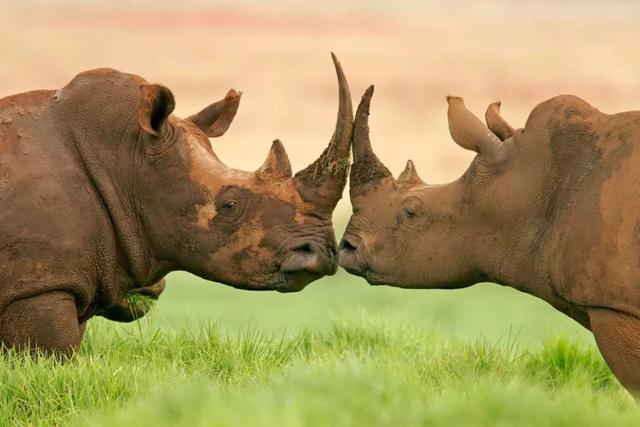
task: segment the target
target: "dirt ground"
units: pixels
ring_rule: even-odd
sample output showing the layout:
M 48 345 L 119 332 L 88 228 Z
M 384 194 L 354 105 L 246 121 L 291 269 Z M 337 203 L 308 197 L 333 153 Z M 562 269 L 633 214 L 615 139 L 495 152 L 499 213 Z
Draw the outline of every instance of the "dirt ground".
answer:
M 0 14 L 0 96 L 33 89 L 61 87 L 79 71 L 104 65 L 139 74 L 153 82 L 163 82 L 175 92 L 178 115 L 187 115 L 223 96 L 230 86 L 245 92 L 238 117 L 230 132 L 215 144 L 218 154 L 228 164 L 245 170 L 259 167 L 273 138 L 282 138 L 296 170 L 313 160 L 330 138 L 336 110 L 336 87 L 329 52 L 337 52 L 349 79 L 355 104 L 368 84 L 376 84 L 371 121 L 373 146 L 392 171 L 399 172 L 408 158 L 414 159 L 424 180 L 435 183 L 452 180 L 463 172 L 472 155 L 453 145 L 447 131 L 445 95 L 459 93 L 479 116 L 491 101 L 502 99 L 504 115 L 517 127 L 523 125 L 530 110 L 542 100 L 561 93 L 577 94 L 607 113 L 635 109 L 640 105 L 640 28 L 633 16 L 640 17 L 640 6 L 633 2 L 536 2 L 537 6 L 501 0 L 478 3 L 409 0 L 405 2 L 357 1 L 269 2 L 269 7 L 258 0 L 205 2 L 196 0 L 149 2 L 72 2 L 28 0 L 20 6 L 5 6 Z M 342 203 L 340 210 L 346 213 L 349 204 Z

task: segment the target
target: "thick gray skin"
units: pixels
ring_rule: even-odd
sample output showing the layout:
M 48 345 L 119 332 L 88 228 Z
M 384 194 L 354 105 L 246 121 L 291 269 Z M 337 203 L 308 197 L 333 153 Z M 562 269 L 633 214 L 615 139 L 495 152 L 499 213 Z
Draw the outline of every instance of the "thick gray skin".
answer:
M 351 196 L 354 212 L 341 243 L 340 264 L 351 273 L 363 276 L 371 283 L 411 288 L 460 288 L 487 281 L 508 285 L 543 299 L 593 332 L 600 349 L 614 373 L 629 390 L 636 393 L 640 390 L 640 198 L 640 112 L 605 115 L 577 97 L 565 95 L 553 98 L 538 105 L 531 113 L 524 128 L 513 130 L 498 114 L 498 105 L 493 104 L 487 112 L 488 128 L 467 110 L 460 98 L 449 98 L 449 120 L 452 137 L 461 146 L 479 153 L 464 175 L 452 183 L 438 186 L 423 184 L 410 161 L 397 181 L 372 152 L 368 137 L 367 118 L 372 89 L 364 97 L 356 115 L 353 146 L 354 158 L 351 179 Z
M 82 73 L 60 90 L 31 92 L 0 99 L 0 334 L 0 345 L 21 349 L 28 348 L 69 355 L 82 339 L 85 322 L 95 314 L 126 322 L 145 314 L 131 311 L 124 300 L 127 293 L 142 293 L 156 298 L 164 288 L 163 276 L 173 270 L 187 270 L 204 278 L 251 290 L 299 291 L 318 277 L 336 272 L 337 250 L 330 216 L 344 188 L 346 172 L 309 177 L 309 171 L 318 169 L 315 163 L 294 177 L 282 143 L 275 141 L 264 165 L 254 173 L 229 168 L 216 158 L 208 138 L 224 135 L 239 108 L 240 93 L 230 90 L 226 97 L 185 120 L 170 114 L 175 106 L 172 93 L 163 85 L 151 84 L 137 76 L 105 68 Z M 341 67 L 334 57 L 340 90 L 340 109 L 334 138 L 319 160 L 337 164 L 348 158 L 353 120 L 349 92 Z

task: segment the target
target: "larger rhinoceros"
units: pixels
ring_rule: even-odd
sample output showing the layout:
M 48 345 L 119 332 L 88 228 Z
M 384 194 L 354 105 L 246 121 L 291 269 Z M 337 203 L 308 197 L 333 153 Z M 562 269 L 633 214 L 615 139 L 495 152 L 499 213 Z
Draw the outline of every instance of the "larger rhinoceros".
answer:
M 373 91 L 371 87 L 364 96 L 355 117 L 350 194 L 354 212 L 341 243 L 340 264 L 350 272 L 364 277 L 372 284 L 385 284 L 409 288 L 461 288 L 486 280 L 508 285 L 543 299 L 593 332 L 598 346 L 613 372 L 628 389 L 636 393 L 640 391 L 640 126 L 640 111 L 606 115 L 575 96 L 557 96 L 533 108 L 524 128 L 515 130 L 499 115 L 499 103 L 491 104 L 486 113 L 487 126 L 465 108 L 462 98 L 448 97 L 449 127 L 453 140 L 463 148 L 474 151 L 478 154 L 462 177 L 446 185 L 427 185 L 419 178 L 411 160 L 396 181 L 371 149 L 368 129 L 369 105 Z
M 241 94 L 231 89 L 226 97 L 185 120 L 172 115 L 175 99 L 170 89 L 112 69 L 97 69 L 81 73 L 62 89 L 33 91 L 0 99 L 0 343 L 7 347 L 30 348 L 68 354 L 81 342 L 85 322 L 95 314 L 118 319 L 122 314 L 126 294 L 140 292 L 156 296 L 163 290 L 162 277 L 172 270 L 185 270 L 207 279 L 250 290 L 297 291 L 321 276 L 336 273 L 337 251 L 331 218 L 344 187 L 348 170 L 353 116 L 348 85 L 338 61 L 333 57 L 339 84 L 339 108 L 336 129 L 328 147 L 314 163 L 294 176 L 282 144 L 275 140 L 264 164 L 254 173 L 229 168 L 216 157 L 208 138 L 222 136 L 233 121 Z

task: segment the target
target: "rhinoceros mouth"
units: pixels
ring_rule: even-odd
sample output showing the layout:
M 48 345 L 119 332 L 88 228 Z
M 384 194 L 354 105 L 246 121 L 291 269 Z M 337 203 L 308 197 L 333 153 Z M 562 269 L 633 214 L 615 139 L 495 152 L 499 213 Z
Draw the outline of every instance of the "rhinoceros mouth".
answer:
M 239 282 L 231 283 L 227 282 L 226 284 L 237 289 L 255 291 L 276 291 L 282 293 L 289 293 L 298 292 L 304 289 L 310 283 L 322 277 L 322 275 L 301 271 L 302 272 L 287 273 L 279 272 L 275 274 L 271 279 L 262 281 L 260 280 L 251 280 L 246 282 L 238 283 Z
M 358 262 L 348 262 L 342 257 L 340 264 L 348 273 L 364 278 L 370 285 L 375 286 L 387 285 L 389 283 L 381 275 L 376 272 L 369 266 L 363 263 L 358 260 Z
M 281 284 L 274 289 L 281 293 L 289 293 L 298 292 L 304 289 L 308 285 L 323 276 L 317 274 L 305 271 L 302 271 L 294 273 L 284 273 L 285 280 Z
M 270 277 L 256 277 L 242 281 L 226 281 L 220 282 L 237 289 L 252 291 L 276 291 L 282 293 L 290 293 L 302 291 L 308 285 L 314 281 L 324 276 L 324 274 L 319 274 L 306 271 L 299 271 L 288 273 L 277 271 Z
M 371 285 L 374 286 L 382 286 L 389 285 L 389 282 L 383 278 L 378 274 L 372 270 L 368 268 L 360 275 Z

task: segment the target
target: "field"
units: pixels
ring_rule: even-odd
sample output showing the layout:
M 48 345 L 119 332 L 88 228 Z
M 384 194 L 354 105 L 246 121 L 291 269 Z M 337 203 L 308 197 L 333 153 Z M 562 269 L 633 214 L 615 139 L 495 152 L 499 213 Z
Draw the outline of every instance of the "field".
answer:
M 111 426 L 234 426 L 519 425 L 640 425 L 640 409 L 615 380 L 598 353 L 591 334 L 543 302 L 510 289 L 487 283 L 459 291 L 414 291 L 372 287 L 342 271 L 335 276 L 322 279 L 299 294 L 252 293 L 206 282 L 181 271 L 168 276 L 168 288 L 149 317 L 130 326 L 92 319 L 80 352 L 66 364 L 14 355 L 0 358 L 0 426 L 40 425 Z M 640 4 L 634 1 L 598 2 L 594 0 L 523 2 L 500 0 L 473 3 L 438 0 L 374 1 L 344 0 L 262 2 L 257 0 L 101 1 L 26 0 L 5 6 L 0 17 L 0 96 L 33 89 L 61 87 L 81 70 L 108 65 L 168 85 L 176 95 L 178 115 L 187 116 L 222 96 L 230 86 L 244 92 L 238 116 L 228 134 L 213 143 L 218 156 L 229 165 L 248 170 L 258 168 L 273 138 L 282 138 L 296 170 L 309 164 L 322 150 L 330 138 L 338 100 L 329 51 L 336 51 L 348 75 L 355 103 L 369 84 L 376 83 L 371 120 L 373 147 L 393 172 L 399 172 L 410 157 L 426 181 L 436 183 L 452 180 L 463 172 L 473 156 L 449 141 L 444 96 L 459 93 L 479 116 L 490 102 L 501 98 L 505 117 L 519 128 L 537 102 L 561 93 L 575 93 L 607 113 L 637 109 L 640 90 L 637 18 Z M 334 213 L 338 237 L 351 208 L 346 198 Z
M 204 282 L 184 273 L 175 273 L 169 277 L 169 287 L 148 320 L 124 326 L 99 319 L 92 321 L 80 353 L 64 366 L 49 360 L 33 360 L 18 356 L 0 359 L 0 425 L 159 426 L 187 425 L 192 426 L 407 425 L 532 425 L 639 425 L 640 409 L 613 378 L 586 331 L 544 303 L 514 291 L 488 284 L 462 291 L 409 291 L 369 287 L 358 279 L 342 274 L 320 281 L 298 295 L 254 294 Z

